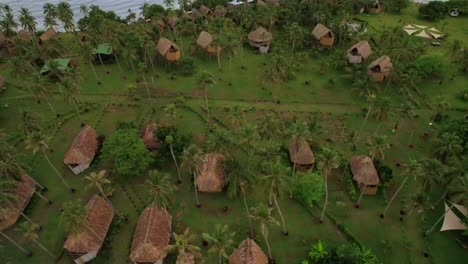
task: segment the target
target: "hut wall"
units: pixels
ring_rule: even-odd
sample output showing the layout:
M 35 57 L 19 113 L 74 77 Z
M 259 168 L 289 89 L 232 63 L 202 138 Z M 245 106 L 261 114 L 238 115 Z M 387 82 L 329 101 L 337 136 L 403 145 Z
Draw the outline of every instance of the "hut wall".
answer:
M 267 47 L 270 45 L 270 42 L 266 41 L 267 42 L 257 42 L 250 40 L 249 42 L 251 46 L 256 48 Z
M 349 63 L 352 64 L 358 64 L 362 62 L 363 60 L 362 56 L 358 55 L 354 55 L 348 54 Z
M 331 36 L 331 37 L 327 35 L 327 36 L 322 37 L 320 40 L 320 44 L 324 46 L 331 47 L 333 46 L 334 42 L 334 36 Z
M 215 54 L 217 54 L 220 50 L 221 52 L 221 47 L 217 46 L 208 45 L 206 49 L 208 53 Z
M 367 195 L 376 195 L 378 190 L 378 186 L 374 185 L 368 185 L 365 189 L 364 194 Z M 361 192 L 362 191 L 365 185 L 363 184 L 359 184 L 359 188 Z
M 181 53 L 180 50 L 176 50 L 178 51 L 172 52 L 170 51 L 166 53 L 165 58 L 169 61 L 179 61 L 181 57 Z
M 74 260 L 75 263 L 78 264 L 82 264 L 88 262 L 93 259 L 97 256 L 98 251 L 91 251 Z
M 387 75 L 386 73 L 378 72 L 369 71 L 369 74 L 376 80 L 374 81 L 380 82 L 384 82 L 385 79 Z
M 75 166 L 74 166 L 71 164 L 67 164 L 68 166 L 72 171 L 75 175 L 77 175 L 84 171 L 90 167 L 90 163 L 85 163 L 87 164 L 79 164 Z

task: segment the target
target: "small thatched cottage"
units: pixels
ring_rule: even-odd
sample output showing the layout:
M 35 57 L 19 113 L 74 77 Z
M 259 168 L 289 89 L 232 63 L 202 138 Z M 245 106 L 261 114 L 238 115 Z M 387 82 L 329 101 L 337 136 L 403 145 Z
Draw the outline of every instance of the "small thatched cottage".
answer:
M 379 0 L 375 1 L 368 9 L 369 13 L 378 14 L 382 12 L 383 11 L 383 7 Z
M 28 41 L 28 42 L 32 40 L 33 36 L 32 33 L 26 30 L 22 30 L 17 34 L 18 38 L 24 41 Z
M 351 158 L 349 162 L 351 170 L 353 174 L 353 180 L 357 182 L 359 189 L 365 193 L 363 194 L 370 195 L 374 195 L 377 193 L 379 182 L 379 178 L 378 173 L 375 167 L 371 158 L 367 156 L 356 156 Z
M 93 160 L 98 149 L 99 144 L 98 141 L 98 135 L 94 129 L 87 125 L 81 130 L 68 150 L 64 158 L 64 162 L 75 174 L 79 174 L 88 168 Z
M 198 11 L 201 15 L 205 17 L 209 17 L 212 16 L 213 12 L 212 13 L 211 9 L 204 5 L 201 5 L 199 9 L 198 10 Z
M 111 204 L 110 204 L 103 198 L 95 194 L 89 201 L 86 206 L 87 218 L 89 224 L 89 228 L 85 228 L 82 232 L 75 234 L 69 234 L 65 242 L 64 247 L 75 259 L 75 263 L 85 263 L 95 258 L 100 250 L 110 227 L 114 215 L 114 211 Z
M 307 143 L 303 142 L 292 142 L 289 147 L 290 161 L 299 169 L 307 169 L 311 167 L 315 162 L 315 158 L 313 153 L 310 147 Z
M 378 82 L 383 82 L 393 69 L 393 66 L 389 57 L 385 55 L 372 62 L 369 66 L 368 69 L 369 74 Z
M 354 64 L 358 64 L 368 59 L 371 54 L 371 48 L 368 42 L 366 41 L 361 41 L 349 48 L 348 51 L 348 57 L 349 63 Z
M 197 186 L 199 191 L 204 192 L 221 192 L 224 186 L 225 182 L 224 162 L 225 158 L 222 154 L 212 153 L 210 154 L 205 154 L 202 158 L 202 162 L 198 169 L 199 169 L 199 174 L 197 178 Z
M 249 238 L 248 238 L 241 242 L 241 243 L 237 248 L 231 255 L 229 259 L 229 264 L 269 264 L 268 258 L 261 248 L 257 245 L 255 241 Z
M 155 132 L 157 128 L 157 124 L 153 122 L 149 124 L 143 129 L 143 130 L 141 134 L 142 140 L 148 150 L 154 151 L 158 150 L 160 146 L 160 143 L 155 134 Z
M 10 207 L 4 210 L 0 211 L 0 231 L 1 231 L 11 226 L 17 222 L 21 215 L 20 212 L 23 212 L 28 204 L 36 189 L 36 185 L 34 181 L 29 175 L 23 174 L 20 180 L 15 183 L 16 187 L 13 194 L 16 199 L 11 202 Z
M 323 25 L 323 24 L 320 23 L 316 25 L 312 32 L 312 34 L 315 38 L 315 39 L 319 41 L 322 46 L 326 46 L 329 47 L 333 46 L 334 42 L 334 38 L 335 38 L 333 33 L 330 29 Z
M 178 62 L 181 58 L 181 52 L 179 48 L 176 44 L 171 41 L 163 37 L 159 39 L 157 46 L 157 48 L 161 56 L 163 56 L 167 61 L 174 62 Z
M 166 210 L 151 206 L 146 208 L 140 216 L 138 220 L 133 239 L 130 258 L 135 263 L 162 263 L 167 254 L 167 250 L 166 249 L 169 244 L 171 235 L 171 225 L 172 217 Z
M 227 9 L 225 7 L 221 6 L 217 6 L 214 10 L 213 12 L 214 16 L 219 18 L 224 17 L 227 13 Z
M 46 30 L 38 39 L 39 44 L 43 44 L 48 40 L 56 36 L 57 34 L 57 32 L 52 28 L 50 28 Z
M 213 36 L 209 33 L 205 31 L 202 31 L 199 36 L 197 40 L 197 44 L 202 48 L 206 50 L 209 54 L 216 54 L 221 51 L 221 47 L 220 47 L 216 45 L 211 45 L 211 44 L 213 41 Z
M 268 52 L 272 38 L 272 33 L 268 32 L 266 29 L 261 26 L 258 27 L 258 28 L 248 34 L 248 36 L 249 42 L 252 47 L 259 48 L 260 52 L 264 53 Z

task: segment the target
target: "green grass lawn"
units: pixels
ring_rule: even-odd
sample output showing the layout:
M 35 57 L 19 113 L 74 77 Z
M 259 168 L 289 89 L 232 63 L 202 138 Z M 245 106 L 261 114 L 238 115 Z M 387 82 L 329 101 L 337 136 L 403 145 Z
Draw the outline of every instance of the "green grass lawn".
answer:
M 193 56 L 186 49 L 184 56 L 193 57 L 198 72 L 206 69 L 216 76 L 216 84 L 209 88 L 210 108 L 213 116 L 228 125 L 225 108 L 236 105 L 253 106 L 247 115 L 251 123 L 268 112 L 278 112 L 284 119 L 296 116 L 307 119 L 316 115 L 322 131 L 316 135 L 315 145 L 327 144 L 348 156 L 365 153 L 365 138 L 377 132 L 387 135 L 393 146 L 386 151 L 385 163 L 393 168 L 396 182 L 390 189 L 394 191 L 403 178 L 397 162 L 405 163 L 411 158 L 429 156 L 430 145 L 420 137 L 426 132 L 436 134 L 436 129 L 428 125 L 432 112 L 423 105 L 417 110 L 418 118 L 401 122 L 397 135 L 390 134 L 398 116 L 391 114 L 383 123 L 370 119 L 362 132 L 357 150 L 352 152 L 349 145 L 339 141 L 340 119 L 344 117 L 346 126 L 358 131 L 363 121 L 362 107 L 366 104 L 352 86 L 350 74 L 343 72 L 320 73 L 319 68 L 325 59 L 309 57 L 294 79 L 280 85 L 262 84 L 261 77 L 266 55 L 261 55 L 246 46 L 241 57 L 239 51 L 232 61 L 232 72 L 229 68 L 228 58 L 222 58 L 222 71 L 217 70 L 216 58 Z M 279 264 L 298 263 L 307 256 L 311 243 L 321 240 L 330 245 L 351 242 L 336 224 L 342 224 L 356 239 L 374 251 L 383 263 L 465 263 L 468 253 L 456 242 L 460 232 L 434 233 L 426 239 L 422 234 L 444 210 L 441 204 L 422 221 L 415 215 L 402 224 L 398 219 L 403 197 L 414 190 L 419 182 L 413 180 L 395 202 L 383 221 L 378 217 L 387 202 L 382 194 L 364 198 L 362 209 L 355 209 L 341 177 L 341 172 L 337 171 L 330 178 L 330 200 L 328 212 L 338 223 L 326 220 L 324 224 L 318 224 L 320 207 L 306 208 L 285 196 L 280 201 L 290 234 L 288 237 L 281 236 L 280 227 L 271 227 L 270 240 L 274 257 Z M 73 110 L 57 93 L 50 100 L 61 116 L 56 118 L 45 103 L 37 104 L 26 89 L 9 88 L 0 98 L 0 111 L 0 127 L 9 135 L 9 139 L 24 155 L 24 161 L 31 167 L 30 174 L 49 189 L 44 195 L 55 202 L 50 206 L 35 196 L 25 213 L 41 225 L 40 241 L 55 254 L 61 256 L 59 263 L 72 263 L 72 258 L 62 248 L 66 235 L 59 221 L 60 211 L 66 201 L 81 199 L 83 204 L 97 191 L 85 188 L 83 176 L 92 171 L 108 168 L 109 164 L 97 159 L 89 170 L 80 175 L 74 175 L 63 163 L 64 154 L 80 129 L 80 122 Z M 202 144 L 207 127 L 203 120 L 204 94 L 197 86 L 195 77 L 176 76 L 173 81 L 173 71 L 158 60 L 154 73 L 151 68 L 145 77 L 149 84 L 151 96 L 147 97 L 145 86 L 139 85 L 136 95 L 129 95 L 128 86 L 139 77 L 123 64 L 125 79 L 116 65 L 94 66 L 103 85 L 98 85 L 90 67 L 84 64 L 80 69 L 84 78 L 81 84 L 82 119 L 95 128 L 100 135 L 109 136 L 114 132 L 119 122 L 139 120 L 145 123 L 154 120 L 161 123 L 166 121 L 161 107 L 180 95 L 185 96 L 187 107 L 181 110 L 176 126 L 185 133 L 190 134 L 194 142 Z M 199 210 L 195 206 L 191 180 L 186 177 L 174 196 L 171 210 L 173 232 L 181 232 L 188 226 L 194 234 L 213 231 L 216 223 L 228 224 L 235 233 L 236 246 L 248 235 L 248 223 L 241 199 L 229 200 L 225 194 L 199 194 L 203 207 Z M 116 210 L 128 216 L 128 221 L 118 229 L 113 229 L 102 251 L 92 263 L 129 263 L 130 248 L 137 219 L 145 206 L 147 194 L 142 185 L 147 175 L 142 175 L 130 179 L 111 174 L 116 190 L 111 200 Z M 24 148 L 24 137 L 19 125 L 22 110 L 32 111 L 40 117 L 47 132 L 52 136 L 50 158 L 71 185 L 79 191 L 75 194 L 69 193 L 41 155 L 34 156 Z M 409 23 L 432 25 L 444 31 L 448 40 L 459 39 L 467 43 L 468 17 L 448 18 L 439 23 L 428 23 L 415 18 L 417 11 L 414 4 L 401 15 L 359 15 L 377 31 L 384 25 L 401 25 Z M 445 79 L 443 85 L 427 79 L 420 84 L 420 91 L 430 99 L 442 93 L 455 108 L 466 108 L 466 103 L 456 99 L 456 95 L 468 85 L 468 76 L 458 74 L 454 80 Z M 24 245 L 35 253 L 30 259 L 24 256 L 6 241 L 2 241 L 0 252 L 0 263 L 53 263 L 48 255 L 32 244 Z M 250 205 L 267 201 L 261 190 L 252 190 L 247 197 Z M 404 100 L 397 92 L 397 87 L 390 86 L 385 92 L 396 106 Z M 170 173 L 175 181 L 175 169 L 171 162 L 164 161 L 157 169 Z M 440 47 L 428 47 L 427 51 L 449 53 L 446 43 Z M 6 233 L 19 242 L 20 234 L 11 227 Z M 0 72 L 10 80 L 7 66 L 2 66 Z M 464 112 L 452 111 L 448 114 L 454 117 L 461 116 Z M 217 258 L 209 256 L 205 263 L 215 263 Z M 266 251 L 264 241 L 258 236 L 259 245 Z M 175 263 L 175 256 L 168 256 L 168 263 Z M 450 68 L 444 76 L 449 76 L 456 71 Z M 329 79 L 337 79 L 334 85 L 329 84 Z M 224 206 L 229 206 L 229 212 L 222 212 Z M 429 252 L 430 258 L 423 257 L 423 252 Z M 440 194 L 435 190 L 433 199 Z M 208 256 L 205 247 L 202 254 Z M 200 238 L 196 243 L 202 247 Z M 247 69 L 240 69 L 243 64 Z M 409 148 L 410 143 L 416 147 Z

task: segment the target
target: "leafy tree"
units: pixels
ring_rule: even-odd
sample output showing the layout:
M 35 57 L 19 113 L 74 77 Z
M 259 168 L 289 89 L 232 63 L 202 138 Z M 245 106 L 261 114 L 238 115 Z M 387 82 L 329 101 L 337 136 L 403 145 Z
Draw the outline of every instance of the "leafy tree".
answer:
M 435 53 L 433 54 L 428 54 L 418 57 L 414 63 L 414 67 L 423 78 L 426 77 L 431 77 L 439 75 L 441 75 L 444 69 L 444 55 L 440 53 Z
M 195 145 L 192 144 L 183 150 L 181 157 L 181 170 L 189 175 L 193 176 L 194 190 L 195 194 L 196 206 L 200 207 L 201 205 L 198 198 L 197 181 L 197 178 L 199 174 L 199 167 L 202 162 L 202 158 L 201 158 L 203 151 Z
M 384 3 L 385 9 L 390 12 L 396 13 L 400 13 L 401 11 L 402 10 L 406 8 L 410 5 L 410 1 L 408 0 L 385 0 Z
M 321 200 L 324 192 L 324 184 L 322 176 L 318 173 L 306 172 L 297 174 L 293 181 L 293 192 L 295 196 L 309 206 L 312 207 L 314 203 Z
M 273 259 L 271 248 L 268 237 L 269 233 L 269 226 L 274 225 L 275 225 L 279 226 L 279 222 L 272 216 L 272 208 L 270 208 L 264 204 L 260 204 L 256 207 L 254 207 L 250 208 L 250 213 L 249 217 L 255 221 L 259 224 L 260 232 L 262 235 L 264 239 L 267 246 L 268 251 L 268 255 L 270 259 Z
M 223 259 L 228 259 L 229 257 L 227 251 L 233 248 L 234 240 L 235 233 L 229 231 L 229 225 L 223 225 L 217 224 L 215 227 L 215 232 L 211 234 L 203 233 L 202 236 L 204 240 L 210 243 L 208 254 L 218 254 L 218 264 L 223 264 Z
M 167 174 L 163 174 L 156 170 L 151 170 L 148 174 L 148 178 L 145 182 L 145 186 L 149 193 L 149 198 L 151 202 L 151 206 L 155 206 L 162 209 L 166 209 L 171 203 L 171 195 L 175 192 L 177 188 L 171 183 L 170 176 Z
M 103 160 L 112 160 L 114 163 L 114 168 L 117 174 L 132 176 L 140 175 L 148 168 L 152 161 L 153 154 L 148 151 L 137 131 L 135 128 L 121 128 L 111 135 L 104 143 L 102 154 Z
M 440 1 L 432 1 L 428 3 L 423 5 L 420 5 L 419 10 L 419 15 L 424 18 L 429 20 L 433 20 L 435 21 L 443 19 L 449 11 L 445 3 Z
M 324 217 L 327 205 L 328 205 L 328 177 L 331 173 L 333 169 L 335 169 L 339 167 L 339 159 L 338 155 L 336 151 L 330 148 L 326 147 L 322 147 L 322 149 L 317 158 L 318 162 L 318 167 L 323 171 L 325 188 L 325 197 L 324 204 L 321 215 L 320 220 L 321 224 L 323 221 Z

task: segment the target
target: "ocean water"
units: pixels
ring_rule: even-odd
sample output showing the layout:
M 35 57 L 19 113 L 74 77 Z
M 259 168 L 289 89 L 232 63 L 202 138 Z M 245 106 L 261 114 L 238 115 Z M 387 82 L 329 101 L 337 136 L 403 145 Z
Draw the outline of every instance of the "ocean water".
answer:
M 146 2 L 153 4 L 158 4 L 163 5 L 163 0 L 101 0 L 97 1 L 89 0 L 68 0 L 75 16 L 75 21 L 78 21 L 81 17 L 80 10 L 80 6 L 84 4 L 88 6 L 93 5 L 98 5 L 102 9 L 108 11 L 114 11 L 118 16 L 125 17 L 129 14 L 128 10 L 130 9 L 138 15 L 140 14 L 140 7 Z M 38 29 L 44 29 L 43 14 L 43 5 L 46 3 L 58 4 L 61 0 L 0 0 L 0 5 L 8 4 L 13 9 L 17 16 L 21 7 L 28 8 L 36 19 Z

